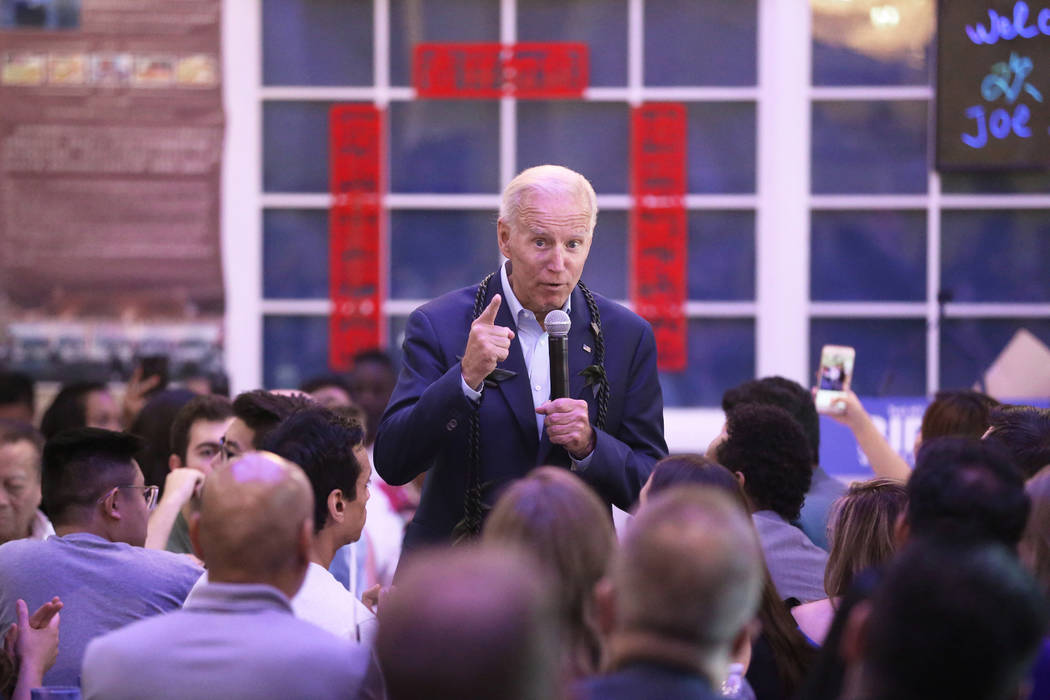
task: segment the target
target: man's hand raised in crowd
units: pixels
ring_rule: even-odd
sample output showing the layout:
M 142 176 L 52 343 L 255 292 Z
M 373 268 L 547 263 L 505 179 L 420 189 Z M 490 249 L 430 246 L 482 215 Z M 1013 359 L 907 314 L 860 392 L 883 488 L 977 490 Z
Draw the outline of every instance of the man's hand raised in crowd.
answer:
M 501 296 L 497 293 L 477 319 L 473 320 L 461 365 L 463 378 L 467 385 L 475 390 L 480 392 L 484 378 L 495 369 L 498 362 L 505 360 L 508 356 L 514 331 L 506 327 L 495 325 L 495 319 L 501 303 Z
M 579 460 L 588 456 L 594 450 L 596 435 L 590 423 L 587 403 L 582 400 L 567 398 L 560 398 L 552 401 L 548 401 L 536 408 L 537 413 L 545 416 L 544 425 L 551 443 L 563 446 L 573 458 Z

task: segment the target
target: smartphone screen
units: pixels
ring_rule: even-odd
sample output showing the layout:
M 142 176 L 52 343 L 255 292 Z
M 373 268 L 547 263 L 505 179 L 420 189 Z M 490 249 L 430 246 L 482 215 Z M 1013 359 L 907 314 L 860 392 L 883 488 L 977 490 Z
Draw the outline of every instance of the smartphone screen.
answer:
M 817 392 L 815 398 L 816 406 L 818 411 L 827 413 L 840 412 L 845 409 L 837 407 L 836 400 L 842 397 L 845 392 L 849 390 L 854 368 L 855 349 L 848 346 L 826 345 L 822 348 L 820 363 L 817 374 Z

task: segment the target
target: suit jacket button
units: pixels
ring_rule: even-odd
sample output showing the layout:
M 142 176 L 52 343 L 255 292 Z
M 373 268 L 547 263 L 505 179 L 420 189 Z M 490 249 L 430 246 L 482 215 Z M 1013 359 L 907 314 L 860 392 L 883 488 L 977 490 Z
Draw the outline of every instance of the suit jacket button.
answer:
M 446 431 L 453 431 L 458 425 L 458 420 L 454 419 L 449 420 L 446 426 Z

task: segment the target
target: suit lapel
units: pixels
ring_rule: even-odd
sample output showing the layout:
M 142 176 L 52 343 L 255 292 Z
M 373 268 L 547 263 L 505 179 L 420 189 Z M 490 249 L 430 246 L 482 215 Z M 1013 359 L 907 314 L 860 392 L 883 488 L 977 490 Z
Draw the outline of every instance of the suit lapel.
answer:
M 496 319 L 497 324 L 515 330 L 515 335 L 511 342 L 508 358 L 497 366 L 517 373 L 516 376 L 496 384 L 497 391 L 507 403 L 526 439 L 526 443 L 534 449 L 538 442 L 536 426 L 536 415 L 534 410 L 528 372 L 524 362 L 523 352 L 519 342 L 515 323 L 506 300 L 506 294 L 502 288 L 501 277 L 498 273 L 492 278 L 495 283 L 487 296 L 486 305 L 495 293 L 501 293 L 502 301 Z

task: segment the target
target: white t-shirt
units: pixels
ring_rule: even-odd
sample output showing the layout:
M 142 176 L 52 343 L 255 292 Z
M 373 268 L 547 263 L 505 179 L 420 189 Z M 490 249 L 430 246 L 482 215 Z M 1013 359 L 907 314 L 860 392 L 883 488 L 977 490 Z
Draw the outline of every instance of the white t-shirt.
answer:
M 296 617 L 322 628 L 342 638 L 370 647 L 374 645 L 378 624 L 376 617 L 362 602 L 357 599 L 321 565 L 311 562 L 301 588 L 291 600 L 292 609 Z M 208 583 L 208 575 L 206 571 L 193 587 L 193 591 Z

